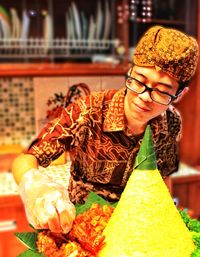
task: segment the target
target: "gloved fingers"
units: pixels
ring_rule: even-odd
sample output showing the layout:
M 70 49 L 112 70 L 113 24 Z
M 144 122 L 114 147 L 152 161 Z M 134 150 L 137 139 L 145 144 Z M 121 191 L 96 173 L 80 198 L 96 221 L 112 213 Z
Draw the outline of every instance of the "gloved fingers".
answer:
M 56 203 L 57 212 L 59 213 L 60 223 L 62 229 L 64 233 L 68 233 L 70 230 L 72 226 L 73 222 L 75 218 L 76 213 L 74 205 L 68 200 L 58 199 Z
M 62 232 L 62 228 L 61 228 L 59 216 L 55 209 L 54 213 L 52 213 L 52 211 L 50 216 L 46 211 L 46 214 L 42 215 L 42 218 L 41 216 L 39 221 L 38 219 L 35 223 L 36 223 L 35 228 L 40 229 L 48 229 L 52 231 L 52 232 L 56 232 L 57 233 Z
M 73 224 L 71 217 L 70 219 L 69 214 L 67 210 L 65 210 L 61 212 L 60 215 L 60 223 L 63 233 L 65 233 L 65 234 L 69 232 L 72 226 L 72 222 Z
M 61 198 L 59 198 L 58 200 L 57 198 L 56 204 L 56 208 L 58 212 L 59 213 L 60 213 L 66 210 L 70 219 L 75 219 L 76 212 L 75 207 L 70 200 Z
M 48 201 L 44 198 L 37 198 L 35 202 L 31 212 L 29 210 L 29 221 L 33 221 L 30 223 L 37 229 L 51 229 L 51 227 L 54 231 L 54 227 L 56 226 L 61 227 L 59 225 L 59 217 L 57 213 L 56 209 L 53 202 Z M 55 225 L 53 225 L 51 220 L 54 220 Z
M 46 176 L 39 171 L 40 170 L 31 170 L 24 175 L 20 184 L 19 189 L 20 194 L 24 202 L 28 220 L 36 228 L 45 229 L 49 229 L 53 231 L 57 231 L 67 233 L 71 229 L 73 222 L 75 218 L 75 209 L 74 205 L 70 202 L 67 189 L 60 185 L 54 182 Z
M 38 204 L 36 208 L 37 216 L 39 219 L 37 227 L 39 227 L 43 229 L 49 229 L 53 232 L 59 233 L 60 232 L 64 233 L 67 229 L 67 233 L 71 228 L 71 227 L 73 220 L 71 220 L 71 216 L 69 219 L 69 215 L 67 210 L 66 209 L 64 217 L 62 211 L 61 214 L 57 208 L 57 203 L 58 201 L 61 206 L 62 204 L 62 209 L 67 206 L 66 201 L 60 198 L 56 201 L 53 196 L 51 199 L 53 201 L 50 201 L 50 198 L 41 199 L 40 201 L 38 198 Z M 64 222 L 64 226 L 60 225 Z
M 58 232 L 67 233 L 71 230 L 72 225 L 75 218 L 75 210 L 74 206 L 70 203 L 69 204 L 64 201 L 58 200 L 59 204 L 57 206 L 53 206 L 53 203 L 50 203 L 43 205 L 43 201 L 37 201 L 38 205 L 34 206 L 34 210 L 30 211 L 28 216 L 30 224 L 33 225 L 34 228 L 39 229 L 49 229 L 53 232 L 60 233 Z
M 63 232 L 62 229 L 61 225 L 60 224 L 59 214 L 55 215 L 57 216 L 49 217 L 48 220 L 48 228 L 53 232 L 54 232 L 58 233 Z
M 36 229 L 40 229 L 44 228 L 44 229 L 47 227 L 42 227 L 40 226 L 39 215 L 38 215 L 41 211 L 40 207 L 41 203 L 40 202 L 42 201 L 35 201 L 37 202 L 30 201 L 32 202 L 28 201 L 25 203 L 25 207 L 26 217 L 29 223 Z

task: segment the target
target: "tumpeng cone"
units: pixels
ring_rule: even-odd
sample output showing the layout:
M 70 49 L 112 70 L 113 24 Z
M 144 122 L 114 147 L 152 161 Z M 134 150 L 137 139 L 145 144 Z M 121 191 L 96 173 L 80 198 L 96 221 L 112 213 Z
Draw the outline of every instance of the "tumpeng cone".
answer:
M 156 165 L 155 150 L 154 152 L 151 130 L 148 125 L 138 155 L 136 159 L 134 169 L 123 192 L 116 208 L 104 231 L 105 239 L 105 247 L 99 252 L 99 257 L 190 257 L 195 247 L 193 243 L 191 234 L 184 223 L 158 170 Z

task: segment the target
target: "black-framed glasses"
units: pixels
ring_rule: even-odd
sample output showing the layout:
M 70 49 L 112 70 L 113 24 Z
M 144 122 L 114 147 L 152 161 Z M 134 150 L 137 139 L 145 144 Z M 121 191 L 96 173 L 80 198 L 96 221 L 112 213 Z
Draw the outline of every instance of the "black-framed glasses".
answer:
M 173 101 L 181 94 L 182 90 L 183 89 L 179 90 L 175 96 L 170 94 L 166 92 L 160 91 L 159 89 L 155 88 L 151 88 L 147 86 L 147 85 L 133 77 L 126 75 L 126 87 L 130 90 L 135 93 L 140 94 L 145 93 L 143 92 L 148 91 L 150 94 L 151 99 L 155 102 L 164 105 L 168 105 Z

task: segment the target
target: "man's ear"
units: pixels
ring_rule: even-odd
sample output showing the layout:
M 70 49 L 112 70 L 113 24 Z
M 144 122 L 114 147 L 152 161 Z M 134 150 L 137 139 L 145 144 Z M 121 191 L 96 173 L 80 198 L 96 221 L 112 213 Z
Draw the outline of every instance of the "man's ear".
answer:
M 189 87 L 185 87 L 181 93 L 180 96 L 178 96 L 176 100 L 173 102 L 175 103 L 179 102 L 184 96 L 184 95 L 188 93 L 189 89 Z

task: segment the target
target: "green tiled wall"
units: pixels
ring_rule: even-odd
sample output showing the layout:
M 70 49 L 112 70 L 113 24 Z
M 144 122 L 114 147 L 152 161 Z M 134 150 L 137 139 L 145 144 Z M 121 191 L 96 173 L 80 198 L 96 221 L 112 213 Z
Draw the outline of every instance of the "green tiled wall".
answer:
M 32 78 L 11 78 L 8 77 L 4 78 L 0 78 L 0 145 L 11 144 L 21 144 L 23 145 L 28 144 L 35 134 L 35 126 L 34 103 L 34 91 L 33 82 Z

